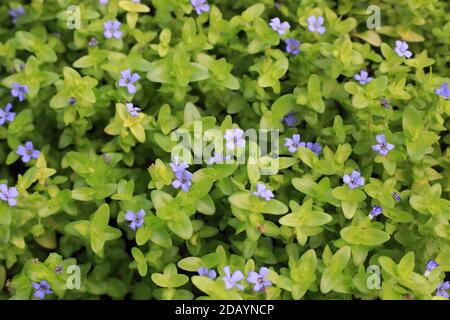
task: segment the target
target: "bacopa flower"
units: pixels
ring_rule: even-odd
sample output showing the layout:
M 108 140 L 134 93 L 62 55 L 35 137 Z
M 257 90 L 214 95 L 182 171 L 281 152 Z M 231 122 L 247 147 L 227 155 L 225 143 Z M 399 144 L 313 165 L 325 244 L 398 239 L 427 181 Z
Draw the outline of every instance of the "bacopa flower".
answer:
M 287 114 L 287 115 L 283 117 L 282 122 L 286 123 L 286 125 L 290 127 L 294 126 L 297 122 L 298 121 L 296 117 L 294 116 L 298 113 L 292 111 Z
M 88 43 L 88 46 L 91 47 L 96 46 L 98 45 L 98 41 L 97 41 L 96 37 L 91 37 Z
M 380 99 L 380 103 L 383 107 L 385 109 L 389 109 L 390 107 L 390 105 L 387 99 L 385 98 L 387 97 L 381 97 Z
M 236 128 L 232 129 L 227 129 L 225 134 L 224 137 L 226 140 L 226 148 L 229 150 L 234 150 L 235 146 L 240 147 L 244 147 L 245 145 L 245 139 L 243 138 L 243 134 L 244 134 L 243 130 Z
M 385 156 L 387 155 L 389 151 L 390 151 L 395 147 L 393 144 L 387 143 L 386 138 L 384 134 L 380 134 L 376 136 L 376 141 L 379 143 L 372 146 L 372 149 L 380 154 L 380 155 Z
M 448 281 L 444 281 L 446 282 L 441 282 L 437 287 L 436 292 L 436 296 L 441 296 L 445 298 L 449 298 L 449 294 L 446 291 L 450 289 L 450 282 Z
M 217 164 L 221 164 L 231 159 L 231 156 L 223 156 L 222 154 L 215 151 L 214 150 L 213 155 L 215 155 L 208 160 L 208 164 L 210 164 L 210 165 L 215 163 Z
M 291 137 L 293 138 L 285 138 L 285 146 L 288 147 L 288 151 L 291 153 L 292 153 L 296 152 L 298 147 L 301 146 L 305 146 L 305 143 L 302 143 L 300 140 L 301 137 L 300 134 L 295 134 Z
M 257 190 L 253 194 L 268 201 L 273 198 L 274 198 L 274 195 L 272 191 L 268 189 L 267 188 L 264 183 L 257 183 L 256 188 Z
M 396 40 L 395 43 L 396 44 L 395 51 L 399 57 L 403 57 L 410 58 L 412 55 L 411 51 L 408 50 L 408 44 L 405 42 L 400 40 Z
M 177 189 L 180 188 L 183 192 L 187 192 L 189 189 L 192 183 L 191 184 L 192 173 L 189 173 L 191 172 L 184 170 L 182 170 L 175 173 L 175 178 L 172 183 L 172 186 Z
M 16 114 L 17 113 L 11 112 L 11 110 L 13 107 L 14 106 L 10 103 L 7 103 L 5 107 L 5 110 L 1 109 L 0 110 L 0 126 L 2 126 L 7 122 L 13 122 Z
M 176 173 L 178 172 L 183 171 L 189 167 L 189 166 L 186 161 L 182 161 L 180 164 L 179 157 L 177 156 L 175 156 L 173 162 L 172 162 L 169 164 L 172 169 L 173 173 L 177 174 Z
M 208 270 L 209 269 L 205 267 L 201 267 L 197 269 L 197 271 L 200 276 L 206 276 L 211 279 L 214 280 L 217 276 L 216 271 L 214 269 Z
M 391 194 L 394 199 L 397 203 L 401 201 L 401 199 L 400 194 L 396 192 L 392 192 L 392 194 Z
M 435 89 L 435 93 L 440 96 L 444 98 L 446 100 L 450 97 L 450 93 L 449 84 L 448 82 L 444 82 L 439 89 Z
M 131 103 L 126 103 L 127 110 L 130 116 L 135 117 L 139 115 L 139 111 L 141 111 L 142 110 L 138 107 L 136 107 Z
M 24 8 L 22 7 L 16 7 L 18 8 L 14 8 L 9 11 L 9 15 L 13 18 L 12 21 L 15 25 L 16 23 L 18 18 L 24 14 L 25 12 Z
M 430 275 L 431 271 L 438 267 L 440 265 L 437 262 L 430 258 L 426 265 L 426 269 L 424 273 L 424 276 L 427 277 Z
M 70 105 L 74 105 L 76 102 L 75 96 L 74 98 L 73 96 L 69 98 L 69 103 Z
M 28 93 L 28 86 L 26 85 L 22 85 L 18 83 L 15 83 L 12 85 L 11 94 L 13 97 L 17 97 L 21 103 L 25 98 L 25 94 Z
M 261 292 L 265 290 L 265 288 L 272 285 L 272 282 L 266 279 L 267 275 L 268 275 L 269 269 L 265 267 L 261 267 L 258 273 L 254 271 L 250 271 L 248 276 L 247 279 L 248 282 L 254 284 L 253 289 L 256 292 Z
M 102 5 L 107 5 L 109 0 L 99 0 L 99 3 Z
M 125 219 L 130 222 L 129 227 L 134 231 L 139 228 L 143 225 L 144 221 L 143 219 L 146 213 L 145 212 L 143 208 L 136 213 L 129 211 L 125 214 Z
M 223 269 L 223 270 L 226 276 L 223 279 L 225 283 L 225 287 L 229 290 L 235 287 L 236 287 L 241 290 L 244 290 L 244 287 L 240 284 L 236 283 L 244 279 L 244 274 L 239 270 L 233 271 L 235 272 L 231 275 L 230 267 L 226 265 Z
M 54 269 L 54 273 L 58 274 L 62 274 L 63 272 L 63 266 L 61 265 L 57 265 Z
M 127 69 L 121 72 L 121 79 L 119 79 L 118 83 L 119 87 L 127 87 L 128 93 L 130 94 L 134 94 L 137 90 L 136 86 L 133 84 L 136 83 L 140 78 L 140 77 L 138 73 L 131 74 L 131 69 Z
M 104 33 L 104 37 L 108 39 L 112 38 L 113 37 L 117 39 L 120 39 L 122 36 L 122 32 L 118 29 L 120 29 L 121 24 L 119 21 L 115 20 L 109 20 L 104 23 L 103 22 Z
M 374 205 L 369 215 L 369 218 L 372 219 L 379 215 L 381 215 L 383 212 L 381 207 L 377 205 Z
M 355 74 L 354 77 L 355 80 L 359 81 L 360 84 L 363 85 L 367 84 L 373 80 L 373 78 L 368 76 L 368 72 L 364 70 L 361 70 L 359 74 Z
M 307 18 L 308 26 L 308 30 L 311 32 L 317 32 L 320 34 L 322 34 L 326 32 L 326 28 L 323 26 L 324 20 L 325 19 L 321 16 L 318 17 L 314 16 L 310 16 Z
M 304 145 L 318 156 L 320 153 L 322 149 L 320 143 L 316 142 L 315 143 L 311 142 L 306 142 L 306 145 Z
M 52 294 L 53 292 L 50 287 L 46 280 L 43 280 L 38 283 L 36 282 L 32 282 L 32 287 L 33 287 L 35 291 L 33 295 L 36 298 L 40 299 L 44 299 L 45 295 L 48 294 Z
M 300 52 L 299 51 L 300 42 L 296 40 L 293 38 L 289 38 L 285 40 L 286 47 L 286 51 L 289 53 L 296 55 Z
M 206 2 L 206 0 L 191 0 L 191 4 L 194 8 L 197 14 L 199 15 L 203 12 L 209 12 L 210 8 L 210 7 Z
M 281 22 L 281 20 L 277 17 L 272 19 L 271 19 L 269 24 L 273 30 L 277 32 L 280 35 L 284 35 L 290 28 L 290 24 L 287 22 Z
M 9 206 L 14 207 L 12 206 L 16 206 L 17 202 L 16 198 L 20 195 L 19 194 L 16 188 L 17 187 L 14 187 L 8 188 L 6 184 L 0 184 L 0 200 L 7 202 Z
M 351 189 L 358 188 L 356 187 L 364 186 L 364 178 L 362 177 L 361 176 L 360 172 L 353 170 L 351 174 L 352 175 L 345 175 L 343 178 L 344 183 L 346 183 L 349 187 Z
M 37 159 L 40 153 L 40 151 L 34 149 L 33 143 L 31 141 L 27 141 L 23 147 L 23 145 L 19 145 L 16 152 L 21 158 L 24 163 L 28 163 L 31 159 Z

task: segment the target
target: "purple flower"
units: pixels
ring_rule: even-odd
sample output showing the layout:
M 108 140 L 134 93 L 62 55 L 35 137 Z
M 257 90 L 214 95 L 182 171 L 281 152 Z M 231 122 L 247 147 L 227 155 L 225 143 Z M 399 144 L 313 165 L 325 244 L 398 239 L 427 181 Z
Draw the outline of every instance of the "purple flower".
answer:
M 19 101 L 23 101 L 25 99 L 25 95 L 28 91 L 28 86 L 26 85 L 22 85 L 18 83 L 15 83 L 12 85 L 11 94 L 14 97 L 18 97 Z
M 36 298 L 40 299 L 44 299 L 45 295 L 48 294 L 52 294 L 53 292 L 51 289 L 49 284 L 44 280 L 43 280 L 39 282 L 41 283 L 33 282 L 32 281 L 32 286 L 35 290 L 34 294 L 32 295 Z
M 408 45 L 406 42 L 398 40 L 396 40 L 395 43 L 396 44 L 395 51 L 399 57 L 403 57 L 410 58 L 412 55 L 411 51 L 408 50 Z
M 265 290 L 265 288 L 272 285 L 272 282 L 266 279 L 267 275 L 268 275 L 269 269 L 265 267 L 261 267 L 259 271 L 259 275 L 258 273 L 254 271 L 250 271 L 248 276 L 247 279 L 248 282 L 254 284 L 253 289 L 256 292 L 261 292 Z
M 394 193 L 393 191 L 392 196 L 397 203 L 401 201 L 401 198 L 399 193 L 395 192 Z
M 438 267 L 440 265 L 437 262 L 432 259 L 429 259 L 428 263 L 427 261 L 426 269 L 424 275 L 426 277 L 428 277 L 430 275 L 431 271 Z
M 98 44 L 98 42 L 96 38 L 96 37 L 91 37 L 88 43 L 89 48 L 90 47 L 99 45 Z
M 289 38 L 285 40 L 286 47 L 286 51 L 289 53 L 296 55 L 299 53 L 299 48 L 300 42 L 296 40 L 293 38 Z
M 143 217 L 145 216 L 145 212 L 142 208 L 139 212 L 135 213 L 131 211 L 127 211 L 127 212 L 125 215 L 125 219 L 130 222 L 129 227 L 134 231 L 142 226 L 144 222 Z
M 318 156 L 320 153 L 322 149 L 320 143 L 316 142 L 315 143 L 311 142 L 307 142 L 306 145 L 306 147 L 312 151 Z
M 350 187 L 348 188 L 352 189 L 356 188 L 360 186 L 364 186 L 364 178 L 362 177 L 361 176 L 360 172 L 353 170 L 351 174 L 352 175 L 345 175 L 343 178 L 344 183 L 345 183 Z
M 257 189 L 257 191 L 253 193 L 255 195 L 266 200 L 267 201 L 271 200 L 271 198 L 274 198 L 274 195 L 272 191 L 267 189 L 267 187 L 262 183 L 257 183 L 256 187 Z
M 290 24 L 287 22 L 281 22 L 279 18 L 277 18 L 279 17 L 271 19 L 271 20 L 269 24 L 273 30 L 277 32 L 279 35 L 283 35 L 287 32 L 286 31 L 290 29 Z
M 243 147 L 245 146 L 245 139 L 243 139 L 243 134 L 244 134 L 243 130 L 236 128 L 232 129 L 227 129 L 224 138 L 227 140 L 226 147 L 229 150 L 234 150 L 234 146 Z
M 69 98 L 69 103 L 70 105 L 74 105 L 76 102 L 75 96 L 74 98 L 73 96 Z
M 241 290 L 245 290 L 243 286 L 237 283 L 243 279 L 244 279 L 244 275 L 241 271 L 237 270 L 231 275 L 230 268 L 229 266 L 224 266 L 223 270 L 226 275 L 223 279 L 224 280 L 226 289 L 230 290 L 234 287 L 236 287 Z
M 296 152 L 298 147 L 301 146 L 305 146 L 305 143 L 300 142 L 300 134 L 295 134 L 291 137 L 293 138 L 285 138 L 285 146 L 288 147 L 288 151 L 291 153 L 292 153 Z
M 199 15 L 203 12 L 209 12 L 210 8 L 210 7 L 206 2 L 206 0 L 191 0 L 191 4 L 194 8 L 195 9 L 197 14 Z
M 376 136 L 376 139 L 378 143 L 372 146 L 372 149 L 380 154 L 380 155 L 385 156 L 387 155 L 389 151 L 391 151 L 394 147 L 395 146 L 387 142 L 384 134 L 381 134 Z
M 297 121 L 297 118 L 294 116 L 298 113 L 292 111 L 288 113 L 282 120 L 287 126 L 291 127 L 295 125 Z
M 377 205 L 374 205 L 369 215 L 369 218 L 372 219 L 377 216 L 382 214 L 383 212 L 381 207 Z
M 120 39 L 122 36 L 122 32 L 118 29 L 120 29 L 121 24 L 119 21 L 115 20 L 108 20 L 107 22 L 103 23 L 104 33 L 104 37 L 108 39 L 112 38 L 113 37 L 117 39 Z
M 133 107 L 135 106 L 131 103 L 126 103 L 127 109 L 128 112 L 130 116 L 135 117 L 139 115 L 139 111 L 141 111 L 142 110 L 138 107 Z
M 445 298 L 449 298 L 449 294 L 445 291 L 450 289 L 450 282 L 448 281 L 444 281 L 446 282 L 441 282 L 437 287 L 436 292 L 436 296 L 441 296 Z
M 118 82 L 119 87 L 127 87 L 129 95 L 130 94 L 134 94 L 137 90 L 136 86 L 133 84 L 136 82 L 140 79 L 140 77 L 138 73 L 134 73 L 132 76 L 130 68 L 125 70 L 120 73 L 122 77 Z
M 5 107 L 5 110 L 1 109 L 0 110 L 0 126 L 4 125 L 6 121 L 12 123 L 15 117 L 16 113 L 12 112 L 10 112 L 13 106 L 11 103 L 7 103 Z
M 13 18 L 12 21 L 15 25 L 16 23 L 18 18 L 24 14 L 25 12 L 24 8 L 22 7 L 16 7 L 18 8 L 14 8 L 9 11 L 9 15 Z
M 189 166 L 186 161 L 179 162 L 179 157 L 177 156 L 175 156 L 173 162 L 172 162 L 169 164 L 172 169 L 173 173 L 177 174 L 175 173 L 182 171 L 183 171 L 189 167 Z
M 215 151 L 212 153 L 215 155 L 208 160 L 208 164 L 210 164 L 210 165 L 215 163 L 217 164 L 221 164 L 231 159 L 231 156 L 223 156 L 222 154 Z
M 321 16 L 317 17 L 313 16 L 309 16 L 307 19 L 308 25 L 308 30 L 311 32 L 317 32 L 320 34 L 322 34 L 326 32 L 326 28 L 323 26 L 324 20 L 325 19 Z
M 175 173 L 175 178 L 172 183 L 172 186 L 177 189 L 181 187 L 181 188 L 183 192 L 187 192 L 189 189 L 192 183 L 191 182 L 192 175 L 193 174 L 188 171 L 184 170 L 180 170 Z
M 14 207 L 12 206 L 16 206 L 17 202 L 16 198 L 20 195 L 19 194 L 16 188 L 17 187 L 14 187 L 8 188 L 6 184 L 0 184 L 0 200 L 7 202 L 9 206 Z
M 390 107 L 388 100 L 387 101 L 386 97 L 381 97 L 380 99 L 380 103 L 383 107 L 385 109 L 389 109 Z
M 214 280 L 217 276 L 216 271 L 214 269 L 208 270 L 209 269 L 205 267 L 201 267 L 197 269 L 197 271 L 200 276 L 206 276 L 211 279 Z
M 102 5 L 107 5 L 109 0 L 99 0 L 99 3 Z
M 57 265 L 54 269 L 54 273 L 58 274 L 62 274 L 63 272 L 63 266 L 61 265 Z
M 444 82 L 441 86 L 440 88 L 436 89 L 435 88 L 435 92 L 438 96 L 439 95 L 445 99 L 446 100 L 450 97 L 450 93 L 449 84 L 448 82 Z
M 354 77 L 355 80 L 359 81 L 360 84 L 363 85 L 367 84 L 373 80 L 373 78 L 372 77 L 368 77 L 368 72 L 367 72 L 364 70 L 363 70 L 359 72 L 361 73 L 359 74 L 355 74 Z
M 30 140 L 25 143 L 25 146 L 21 145 L 18 146 L 16 151 L 18 155 L 22 157 L 23 158 L 21 158 L 24 163 L 27 163 L 32 159 L 30 158 L 37 159 L 40 153 L 40 151 L 34 149 L 33 144 Z

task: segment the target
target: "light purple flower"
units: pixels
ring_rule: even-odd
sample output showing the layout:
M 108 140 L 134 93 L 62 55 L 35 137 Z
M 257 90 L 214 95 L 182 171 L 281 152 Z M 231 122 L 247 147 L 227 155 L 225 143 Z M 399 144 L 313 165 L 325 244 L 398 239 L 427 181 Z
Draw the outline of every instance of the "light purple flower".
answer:
M 432 260 L 434 259 L 429 259 L 428 263 L 427 261 L 426 269 L 424 275 L 426 277 L 428 277 L 430 275 L 431 271 L 440 266 L 439 265 L 436 261 Z
M 16 23 L 18 18 L 24 14 L 25 12 L 24 8 L 22 7 L 16 7 L 18 8 L 14 8 L 9 11 L 9 15 L 13 18 L 12 21 L 15 25 Z
M 144 221 L 143 219 L 146 213 L 145 213 L 144 209 L 141 209 L 139 212 L 135 213 L 131 211 L 127 211 L 127 212 L 125 215 L 125 219 L 130 222 L 129 227 L 134 231 L 139 228 L 143 225 Z
M 348 188 L 352 189 L 356 188 L 360 186 L 364 186 L 364 178 L 362 177 L 361 176 L 360 172 L 353 170 L 351 174 L 352 175 L 345 175 L 343 178 L 344 183 L 345 183 L 350 187 Z
M 401 199 L 400 194 L 396 192 L 392 192 L 392 196 L 397 203 L 401 201 Z
M 30 141 L 25 142 L 25 146 L 21 145 L 18 146 L 16 151 L 18 155 L 22 157 L 23 158 L 21 158 L 24 163 L 28 163 L 32 158 L 37 159 L 40 153 L 40 151 L 34 149 L 33 143 Z
M 403 57 L 410 58 L 412 55 L 411 51 L 408 50 L 408 44 L 405 42 L 400 40 L 396 40 L 395 43 L 396 44 L 395 51 L 399 57 Z
M 275 197 L 274 196 L 273 192 L 266 187 L 265 184 L 261 183 L 257 183 L 256 188 L 257 190 L 253 194 L 257 196 L 266 200 L 267 201 L 268 201 Z
M 241 290 L 244 290 L 244 287 L 240 284 L 236 283 L 244 279 L 244 275 L 241 271 L 237 270 L 231 275 L 230 268 L 229 266 L 224 266 L 223 270 L 226 276 L 222 278 L 224 279 L 226 289 L 229 290 L 235 287 L 236 287 Z
M 96 46 L 98 45 L 98 41 L 97 41 L 96 37 L 91 37 L 88 43 L 88 46 L 91 47 Z
M 320 34 L 322 34 L 326 32 L 326 28 L 323 26 L 324 20 L 325 19 L 321 16 L 318 17 L 314 16 L 310 16 L 307 18 L 308 26 L 308 30 L 311 32 L 317 32 Z
M 53 292 L 51 289 L 49 284 L 44 280 L 43 280 L 39 282 L 41 283 L 33 282 L 32 283 L 32 287 L 33 287 L 35 291 L 33 295 L 36 298 L 40 299 L 44 299 L 45 295 L 48 294 L 52 294 Z
M 0 200 L 7 202 L 9 206 L 14 207 L 12 206 L 16 206 L 17 202 L 16 198 L 20 195 L 19 194 L 16 188 L 17 187 L 14 187 L 8 188 L 6 184 L 0 184 Z
M 4 125 L 6 121 L 7 122 L 13 122 L 15 117 L 16 113 L 12 112 L 10 112 L 13 106 L 11 103 L 7 103 L 5 107 L 5 110 L 1 109 L 0 110 L 0 126 Z
M 135 117 L 137 117 L 139 115 L 139 111 L 141 111 L 142 110 L 138 107 L 136 107 L 131 103 L 126 103 L 127 109 L 128 112 L 130 116 Z
M 211 279 L 214 280 L 217 276 L 216 271 L 214 269 L 208 270 L 209 269 L 205 267 L 201 267 L 197 269 L 197 271 L 200 276 L 206 276 Z
M 368 72 L 364 70 L 363 70 L 359 72 L 361 73 L 359 74 L 355 74 L 354 77 L 355 80 L 359 81 L 360 84 L 363 85 L 367 84 L 373 80 L 373 78 L 368 76 Z
M 435 93 L 440 96 L 444 98 L 446 100 L 450 97 L 450 93 L 449 84 L 448 82 L 444 82 L 439 89 L 435 89 Z
M 380 155 L 385 156 L 387 155 L 389 151 L 390 151 L 395 147 L 393 144 L 387 143 L 384 133 L 376 136 L 376 141 L 377 139 L 378 144 L 372 146 L 372 149 L 380 154 Z
M 288 147 L 288 151 L 291 153 L 295 153 L 296 152 L 298 147 L 301 146 L 305 146 L 305 143 L 300 142 L 300 134 L 295 134 L 291 137 L 293 138 L 285 138 L 285 146 Z
M 181 188 L 183 192 L 187 192 L 189 189 L 192 183 L 191 184 L 192 173 L 189 173 L 191 172 L 184 170 L 180 170 L 182 171 L 177 171 L 175 174 L 175 178 L 172 183 L 172 186 L 177 189 L 181 187 Z
M 213 155 L 215 155 L 208 160 L 208 164 L 221 164 L 231 159 L 231 156 L 223 156 L 222 154 L 215 151 L 214 150 Z
M 299 51 L 300 42 L 293 38 L 289 38 L 285 40 L 286 47 L 286 51 L 289 53 L 296 55 L 300 52 Z
M 284 35 L 290 28 L 290 24 L 287 22 L 281 22 L 281 20 L 277 17 L 272 19 L 271 20 L 269 24 L 273 30 L 277 32 L 280 35 Z
M 282 122 L 286 123 L 287 126 L 291 127 L 295 125 L 297 121 L 297 118 L 294 116 L 298 113 L 296 112 L 290 111 L 282 120 Z
M 63 272 L 64 270 L 62 265 L 57 265 L 54 269 L 53 271 L 55 271 L 53 272 L 60 275 L 64 273 Z
M 226 147 L 229 150 L 234 150 L 235 146 L 242 147 L 246 146 L 245 145 L 245 139 L 243 139 L 243 134 L 244 134 L 243 130 L 236 128 L 232 129 L 227 129 L 224 138 L 227 140 Z
M 256 292 L 261 292 L 265 290 L 265 288 L 272 285 L 272 282 L 266 279 L 267 276 L 269 272 L 269 269 L 265 267 L 261 267 L 259 271 L 259 275 L 258 273 L 254 271 L 250 271 L 248 276 L 247 279 L 248 282 L 254 284 L 253 289 Z
M 315 143 L 311 142 L 306 142 L 306 147 L 316 154 L 318 156 L 320 153 L 322 149 L 320 143 L 316 142 Z
M 210 8 L 210 7 L 206 2 L 206 0 L 191 0 L 191 4 L 194 8 L 195 9 L 197 14 L 199 15 L 203 12 L 209 12 Z
M 183 171 L 189 167 L 189 166 L 186 161 L 179 162 L 179 157 L 177 156 L 175 156 L 173 162 L 172 162 L 169 164 L 172 169 L 173 173 L 177 174 L 175 173 L 182 171 Z
M 120 29 L 121 24 L 119 21 L 115 20 L 108 20 L 107 22 L 103 23 L 104 33 L 104 37 L 108 39 L 112 38 L 113 37 L 117 39 L 120 39 L 122 36 L 122 32 L 118 29 Z
M 140 78 L 140 77 L 138 73 L 134 73 L 132 76 L 130 68 L 125 70 L 120 73 L 122 77 L 118 82 L 119 87 L 127 87 L 129 95 L 130 94 L 134 94 L 137 90 L 136 86 L 133 84 L 136 83 Z
M 446 291 L 450 289 L 450 282 L 448 281 L 444 281 L 446 282 L 441 282 L 437 287 L 436 292 L 436 296 L 441 296 L 445 298 L 449 298 L 449 294 Z
M 102 5 L 107 5 L 109 0 L 99 0 L 99 3 Z
M 381 207 L 377 205 L 374 205 L 369 215 L 369 218 L 372 219 L 379 215 L 381 215 L 383 212 Z
M 14 97 L 18 97 L 19 101 L 23 101 L 25 99 L 25 95 L 28 91 L 28 86 L 26 85 L 22 85 L 18 83 L 15 83 L 12 85 L 11 94 Z

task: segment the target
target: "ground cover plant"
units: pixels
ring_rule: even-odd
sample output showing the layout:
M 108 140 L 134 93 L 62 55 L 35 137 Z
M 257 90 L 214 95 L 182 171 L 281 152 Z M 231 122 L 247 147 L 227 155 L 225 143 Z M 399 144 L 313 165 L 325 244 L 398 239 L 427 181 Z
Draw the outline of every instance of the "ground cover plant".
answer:
M 449 86 L 450 2 L 442 0 L 350 1 L 196 0 L 35 0 L 0 2 L 0 299 L 441 299 L 449 298 L 450 246 L 450 134 L 450 90 Z

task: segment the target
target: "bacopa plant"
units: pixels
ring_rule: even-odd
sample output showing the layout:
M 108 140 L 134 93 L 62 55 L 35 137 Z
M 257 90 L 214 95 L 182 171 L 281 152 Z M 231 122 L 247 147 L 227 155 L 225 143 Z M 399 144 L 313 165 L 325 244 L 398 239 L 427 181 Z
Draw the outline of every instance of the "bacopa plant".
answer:
M 381 18 L 369 29 L 368 3 L 362 1 L 186 0 L 73 0 L 13 1 L 0 3 L 0 299 L 284 299 L 448 299 L 450 263 L 450 92 L 449 85 L 450 3 L 446 1 L 401 1 L 377 2 Z

